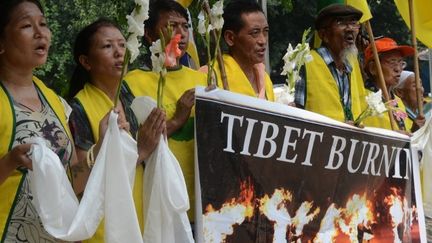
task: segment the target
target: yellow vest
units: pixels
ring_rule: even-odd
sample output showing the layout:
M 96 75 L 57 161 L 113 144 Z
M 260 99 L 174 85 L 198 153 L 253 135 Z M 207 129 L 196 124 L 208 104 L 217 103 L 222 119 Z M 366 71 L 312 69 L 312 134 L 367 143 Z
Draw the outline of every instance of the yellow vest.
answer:
M 232 56 L 224 53 L 223 57 L 225 70 L 226 72 L 229 89 L 229 91 L 246 95 L 254 97 L 258 97 L 257 96 L 250 82 L 238 64 Z M 272 82 L 268 74 L 266 72 L 265 77 L 265 86 L 266 96 L 267 100 L 271 101 L 275 101 Z M 217 78 L 217 86 L 223 89 L 223 84 L 218 63 L 216 60 L 214 67 Z
M 15 138 L 15 114 L 12 99 L 5 87 L 0 82 L 0 109 L 1 113 L 0 126 L 0 158 L 2 157 L 10 151 Z M 25 173 L 15 170 L 6 180 L 3 184 L 0 185 L 0 236 L 4 237 L 4 231 L 9 219 L 10 214 L 13 210 L 16 197 L 21 187 L 21 184 L 25 177 Z M 71 134 L 67 123 L 67 119 L 64 107 L 59 97 L 56 93 L 44 85 L 42 81 L 35 77 L 33 77 L 34 84 L 38 87 L 48 104 L 54 112 L 61 123 L 68 136 L 72 140 Z
M 382 128 L 385 129 L 392 130 L 390 120 L 390 116 L 389 118 L 388 112 L 386 112 L 381 115 L 383 116 L 371 116 L 364 119 L 363 123 L 365 126 L 372 127 Z M 399 97 L 395 96 L 398 105 L 398 109 L 399 109 L 404 112 L 406 111 L 406 108 L 402 101 Z M 410 132 L 413 122 L 408 118 L 407 117 L 404 121 L 406 131 Z M 395 120 L 394 124 L 395 128 L 395 130 L 399 130 L 399 129 L 397 125 L 397 121 Z
M 193 106 L 189 119 L 184 126 L 169 137 L 168 141 L 169 147 L 179 162 L 184 176 L 188 192 L 190 203 L 190 210 L 188 211 L 189 219 L 194 222 L 194 207 L 195 203 L 194 184 L 194 121 L 195 111 Z M 206 77 L 203 73 L 196 71 L 184 66 L 176 70 L 168 70 L 166 77 L 166 81 L 164 91 L 163 104 L 168 120 L 174 116 L 176 108 L 177 102 L 184 92 L 197 86 L 206 86 Z M 156 102 L 157 98 L 157 90 L 159 78 L 159 74 L 149 71 L 137 70 L 133 70 L 126 75 L 125 79 L 135 97 L 142 96 L 147 96 L 152 97 Z
M 345 118 L 344 112 L 340 97 L 338 85 L 332 74 L 321 56 L 313 49 L 311 53 L 313 57 L 313 61 L 306 64 L 306 98 L 305 109 L 311 111 L 324 115 L 339 121 L 344 122 Z M 351 102 L 351 109 L 354 119 L 358 117 L 362 110 L 367 107 L 365 100 L 361 99 L 366 91 L 364 87 L 363 79 L 361 74 L 360 67 L 357 60 L 352 60 L 350 62 L 353 69 L 350 76 Z
M 110 98 L 102 91 L 95 86 L 90 83 L 86 83 L 83 89 L 75 96 L 81 104 L 86 114 L 91 126 L 93 138 L 96 143 L 99 138 L 99 123 L 106 114 L 112 109 L 114 105 Z M 143 170 L 144 172 L 143 166 L 137 166 L 136 170 L 133 193 L 134 201 L 135 206 L 141 230 L 143 230 Z M 94 236 L 85 242 L 104 242 L 104 225 L 105 224 L 101 223 L 98 228 Z

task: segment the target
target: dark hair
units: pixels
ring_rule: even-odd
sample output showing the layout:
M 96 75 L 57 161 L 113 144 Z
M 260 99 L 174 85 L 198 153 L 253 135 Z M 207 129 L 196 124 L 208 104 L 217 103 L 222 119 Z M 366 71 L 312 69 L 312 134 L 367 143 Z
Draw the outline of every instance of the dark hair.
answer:
M 42 6 L 38 0 L 0 0 L 0 37 L 3 37 L 5 28 L 9 24 L 11 16 L 11 14 L 19 4 L 26 2 L 34 3 L 40 10 L 44 15 L 44 12 Z
M 149 17 L 145 22 L 145 28 L 157 34 L 159 33 L 158 30 L 154 30 L 156 26 L 159 21 L 160 15 L 162 13 L 171 12 L 175 12 L 179 14 L 184 17 L 188 22 L 189 20 L 188 13 L 184 7 L 176 1 L 172 0 L 153 0 L 150 5 L 149 8 Z
M 67 97 L 69 99 L 71 99 L 84 87 L 85 83 L 89 82 L 91 78 L 89 73 L 82 65 L 79 60 L 80 55 L 88 55 L 92 40 L 94 35 L 100 28 L 105 27 L 112 27 L 116 28 L 120 30 L 119 26 L 114 22 L 105 18 L 101 18 L 83 28 L 78 34 L 76 38 L 73 53 L 74 59 L 76 66 L 72 75 L 70 82 L 69 91 Z
M 226 30 L 230 30 L 237 33 L 244 27 L 244 23 L 241 16 L 242 14 L 247 13 L 261 12 L 264 13 L 260 5 L 254 0 L 233 0 L 228 3 L 224 9 L 223 17 L 224 23 L 222 31 L 222 36 Z

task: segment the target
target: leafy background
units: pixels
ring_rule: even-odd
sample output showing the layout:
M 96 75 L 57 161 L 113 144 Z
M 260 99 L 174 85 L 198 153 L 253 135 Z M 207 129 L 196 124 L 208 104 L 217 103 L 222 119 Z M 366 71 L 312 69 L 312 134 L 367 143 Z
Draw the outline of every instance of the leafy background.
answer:
M 46 84 L 62 95 L 66 94 L 68 87 L 68 80 L 72 73 L 74 66 L 72 50 L 75 37 L 81 28 L 101 17 L 107 17 L 113 19 L 125 30 L 127 25 L 125 17 L 134 7 L 134 1 L 104 0 L 41 0 L 53 35 L 52 44 L 49 57 L 47 63 L 36 71 L 36 75 L 43 79 Z M 317 11 L 317 0 L 267 0 L 268 21 L 270 26 L 269 43 L 270 63 L 272 80 L 276 83 L 284 83 L 284 78 L 280 74 L 283 65 L 282 58 L 289 43 L 295 44 L 301 41 L 301 37 L 304 30 L 309 27 L 313 27 L 313 21 Z M 393 1 L 388 0 L 382 1 L 368 0 L 373 16 L 371 22 L 375 36 L 386 36 L 394 38 L 398 43 L 411 44 L 411 39 L 409 31 L 396 9 Z M 198 0 L 194 0 L 189 8 L 194 26 L 197 26 L 196 17 L 200 9 L 200 4 Z M 204 47 L 202 41 L 194 30 L 196 41 L 202 63 L 206 60 Z M 134 63 L 130 69 L 140 66 L 139 61 Z

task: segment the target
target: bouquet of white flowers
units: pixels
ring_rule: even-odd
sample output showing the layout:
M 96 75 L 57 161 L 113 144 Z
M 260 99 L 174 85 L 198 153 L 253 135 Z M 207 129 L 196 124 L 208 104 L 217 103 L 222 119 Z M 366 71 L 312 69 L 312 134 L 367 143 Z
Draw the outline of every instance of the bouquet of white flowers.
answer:
M 313 58 L 310 53 L 310 49 L 309 45 L 306 41 L 308 36 L 310 32 L 310 28 L 305 30 L 302 37 L 302 42 L 298 44 L 294 50 L 291 44 L 288 45 L 287 51 L 283 58 L 284 64 L 283 70 L 281 75 L 287 75 L 286 83 L 283 87 L 279 87 L 275 89 L 276 102 L 287 104 L 293 102 L 294 100 L 295 85 L 298 80 L 300 80 L 300 69 L 304 64 L 313 60 Z

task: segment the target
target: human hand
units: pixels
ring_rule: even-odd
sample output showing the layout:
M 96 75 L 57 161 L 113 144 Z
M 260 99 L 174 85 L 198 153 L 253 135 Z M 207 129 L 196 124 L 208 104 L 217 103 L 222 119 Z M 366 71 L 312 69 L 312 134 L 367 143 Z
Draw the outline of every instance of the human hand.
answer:
M 413 132 L 417 131 L 418 129 L 425 125 L 426 119 L 423 115 L 418 115 L 414 121 L 413 120 L 413 124 L 411 130 Z
M 108 127 L 108 122 L 111 111 L 111 109 L 102 119 L 99 124 L 99 138 L 97 142 L 94 147 L 93 154 L 94 152 L 94 157 L 96 158 L 102 144 L 106 131 Z M 117 122 L 119 129 L 123 129 L 128 132 L 129 132 L 130 126 L 129 122 L 127 122 L 125 115 L 122 109 L 118 108 L 114 108 L 113 111 L 118 114 Z
M 22 166 L 28 169 L 32 170 L 32 161 L 30 157 L 32 155 L 28 152 L 30 152 L 31 146 L 33 144 L 22 144 L 15 146 L 12 150 L 7 153 L 4 158 L 9 165 L 15 169 Z
M 194 88 L 192 89 L 186 90 L 177 102 L 176 109 L 173 119 L 176 120 L 178 127 L 181 127 L 188 119 L 190 115 L 192 107 L 193 107 L 195 100 L 195 90 Z
M 137 135 L 137 144 L 139 157 L 138 158 L 138 163 L 142 162 L 143 160 L 147 159 L 154 150 L 158 144 L 160 140 L 161 135 L 166 129 L 166 115 L 164 111 L 158 108 L 154 108 L 143 124 L 139 128 Z

